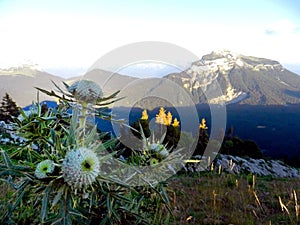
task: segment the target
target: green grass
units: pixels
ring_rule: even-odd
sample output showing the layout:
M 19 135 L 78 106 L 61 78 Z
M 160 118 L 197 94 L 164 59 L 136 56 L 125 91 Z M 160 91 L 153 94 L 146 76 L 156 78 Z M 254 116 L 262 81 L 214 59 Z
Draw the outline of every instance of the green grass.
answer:
M 17 146 L 10 144 L 0 144 L 0 149 L 7 151 L 11 150 Z

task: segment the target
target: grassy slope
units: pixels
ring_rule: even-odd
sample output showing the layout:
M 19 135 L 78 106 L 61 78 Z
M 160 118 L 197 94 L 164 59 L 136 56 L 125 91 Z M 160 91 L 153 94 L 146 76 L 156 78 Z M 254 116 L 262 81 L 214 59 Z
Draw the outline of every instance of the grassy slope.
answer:
M 253 176 L 248 176 L 240 175 L 238 176 L 224 173 L 220 175 L 208 173 L 193 175 L 177 175 L 169 179 L 168 192 L 174 217 L 171 223 L 180 225 L 185 224 L 216 224 L 253 225 L 263 224 L 272 225 L 285 224 L 287 225 L 300 224 L 300 219 L 297 224 L 294 192 L 300 196 L 300 183 L 298 179 L 273 179 L 269 177 L 259 178 L 255 178 L 253 184 Z M 7 185 L 0 181 L 0 199 L 5 199 L 12 194 Z M 279 195 L 283 203 L 288 211 L 282 211 L 279 202 Z
M 234 224 L 239 225 L 264 224 L 300 224 L 300 219 L 297 223 L 295 204 L 296 199 L 294 193 L 300 195 L 300 183 L 299 179 L 273 179 L 269 177 L 259 178 L 254 177 L 254 185 L 253 182 L 253 176 L 249 176 L 225 174 L 213 174 L 208 173 L 204 174 L 199 174 L 193 177 L 184 175 L 174 177 L 169 180 L 169 192 L 171 200 L 173 212 L 175 216 L 175 221 L 171 224 Z M 287 210 L 282 211 L 279 202 L 279 196 Z

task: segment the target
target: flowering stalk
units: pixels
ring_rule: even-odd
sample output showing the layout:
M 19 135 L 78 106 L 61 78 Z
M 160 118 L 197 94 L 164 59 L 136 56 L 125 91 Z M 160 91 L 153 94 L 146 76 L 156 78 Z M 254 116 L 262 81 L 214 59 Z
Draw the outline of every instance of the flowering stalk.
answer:
M 99 85 L 96 83 L 92 81 L 88 80 L 80 80 L 75 82 L 70 86 L 68 87 L 68 91 L 71 93 L 81 106 L 82 108 L 81 114 L 79 122 L 79 128 L 85 131 L 87 112 L 87 108 L 89 103 L 93 103 L 97 102 L 97 100 L 102 98 L 103 96 L 103 92 Z M 85 133 L 84 131 L 82 138 L 82 142 L 84 142 L 84 137 Z
M 81 110 L 82 116 L 81 114 L 80 119 L 79 128 L 82 128 L 84 130 L 86 123 L 87 109 L 88 103 L 84 102 L 81 103 L 82 107 L 82 112 Z

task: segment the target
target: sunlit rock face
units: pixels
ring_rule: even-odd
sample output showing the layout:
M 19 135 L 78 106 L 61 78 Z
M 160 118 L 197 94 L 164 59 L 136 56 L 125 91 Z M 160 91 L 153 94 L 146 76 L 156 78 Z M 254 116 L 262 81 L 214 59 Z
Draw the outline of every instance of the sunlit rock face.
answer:
M 166 77 L 182 85 L 193 97 L 196 103 L 225 104 L 241 103 L 255 105 L 282 105 L 299 103 L 300 99 L 292 94 L 300 92 L 300 78 L 295 74 L 285 69 L 279 62 L 272 60 L 243 55 L 226 50 L 215 51 L 202 57 L 199 61 L 195 62 L 185 71 L 181 73 L 172 73 Z

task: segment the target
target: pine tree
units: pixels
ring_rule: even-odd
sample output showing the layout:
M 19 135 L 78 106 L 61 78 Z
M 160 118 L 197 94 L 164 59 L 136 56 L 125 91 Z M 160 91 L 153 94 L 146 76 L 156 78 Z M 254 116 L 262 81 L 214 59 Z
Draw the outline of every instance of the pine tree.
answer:
M 141 137 L 141 128 L 143 129 L 143 133 L 147 138 L 149 137 L 151 133 L 150 128 L 148 117 L 148 114 L 146 109 L 144 109 L 142 113 L 142 117 L 140 118 L 135 122 L 130 125 L 133 128 L 132 131 L 133 134 L 140 139 Z
M 180 138 L 180 133 L 179 122 L 176 117 L 173 124 L 167 126 L 167 131 L 166 136 L 163 142 L 167 147 L 169 149 L 174 149 L 176 148 Z
M 13 101 L 11 97 L 8 93 L 6 93 L 2 100 L 0 108 L 0 121 L 3 121 L 8 122 L 12 121 L 12 117 L 17 117 L 19 114 L 19 109 L 16 103 L 16 102 Z

